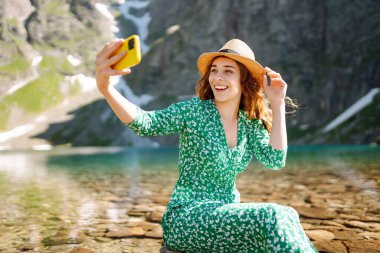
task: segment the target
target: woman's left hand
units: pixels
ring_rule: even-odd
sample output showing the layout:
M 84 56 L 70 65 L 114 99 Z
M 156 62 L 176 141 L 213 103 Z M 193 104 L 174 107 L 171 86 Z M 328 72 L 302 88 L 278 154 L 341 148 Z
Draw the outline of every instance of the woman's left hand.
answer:
M 286 95 L 287 85 L 285 81 L 282 78 L 280 74 L 274 71 L 268 67 L 265 67 L 266 72 L 270 78 L 271 79 L 270 86 L 268 86 L 268 81 L 266 75 L 264 75 L 263 80 L 263 85 L 264 93 L 267 97 L 268 98 L 271 105 L 273 105 L 276 103 L 281 103 L 283 102 Z

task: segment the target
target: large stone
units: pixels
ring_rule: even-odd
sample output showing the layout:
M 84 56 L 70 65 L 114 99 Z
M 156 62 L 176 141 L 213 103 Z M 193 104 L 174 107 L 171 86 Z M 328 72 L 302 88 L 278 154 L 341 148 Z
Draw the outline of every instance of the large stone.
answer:
M 295 208 L 300 215 L 301 216 L 309 218 L 320 219 L 333 219 L 337 217 L 337 213 L 320 208 L 312 207 L 295 207 Z
M 64 231 L 60 230 L 62 231 L 57 232 L 57 234 L 53 236 L 44 238 L 42 241 L 42 243 L 46 246 L 54 246 L 68 244 L 79 244 L 83 243 L 86 239 L 86 237 L 83 232 L 77 232 L 77 233 L 73 235 L 68 233 L 68 231 Z
M 316 241 L 330 241 L 334 239 L 334 234 L 328 231 L 324 230 L 306 230 L 305 232 L 310 239 Z

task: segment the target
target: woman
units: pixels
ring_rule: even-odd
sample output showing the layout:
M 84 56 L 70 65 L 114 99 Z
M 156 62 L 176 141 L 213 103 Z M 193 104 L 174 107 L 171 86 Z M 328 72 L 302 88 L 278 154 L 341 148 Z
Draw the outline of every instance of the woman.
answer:
M 294 209 L 272 203 L 240 203 L 240 196 L 235 184 L 236 176 L 245 170 L 253 155 L 268 168 L 276 170 L 282 168 L 285 164 L 287 149 L 287 141 L 285 119 L 285 97 L 287 85 L 280 75 L 269 68 L 263 68 L 255 60 L 254 53 L 244 42 L 234 39 L 225 44 L 220 51 L 202 54 L 198 60 L 198 68 L 202 77 L 197 86 L 197 97 L 189 100 L 176 103 L 165 109 L 147 112 L 136 106 L 120 95 L 118 91 L 109 85 L 109 76 L 114 75 L 130 74 L 130 68 L 118 72 L 110 67 L 124 55 L 112 55 L 121 44 L 122 40 L 107 44 L 97 57 L 97 82 L 99 90 L 120 119 L 136 133 L 142 136 L 180 133 L 180 141 L 179 178 L 170 199 L 167 210 L 162 219 L 163 235 L 166 245 L 175 250 L 192 252 L 317 252 L 301 227 L 298 215 Z

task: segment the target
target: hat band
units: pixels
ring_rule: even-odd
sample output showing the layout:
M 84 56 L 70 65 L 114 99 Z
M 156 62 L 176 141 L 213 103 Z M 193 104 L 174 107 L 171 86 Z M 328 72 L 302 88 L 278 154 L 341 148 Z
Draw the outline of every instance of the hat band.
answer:
M 217 52 L 223 52 L 237 54 L 239 55 L 240 54 L 235 51 L 230 49 L 222 49 Z

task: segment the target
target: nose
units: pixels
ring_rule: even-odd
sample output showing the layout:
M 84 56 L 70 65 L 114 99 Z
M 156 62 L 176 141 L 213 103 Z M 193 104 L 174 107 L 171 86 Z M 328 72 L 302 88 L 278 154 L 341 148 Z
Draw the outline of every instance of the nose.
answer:
M 218 74 L 217 72 L 214 76 L 213 74 L 213 79 L 216 81 L 222 81 L 223 79 L 222 75 L 218 72 Z

